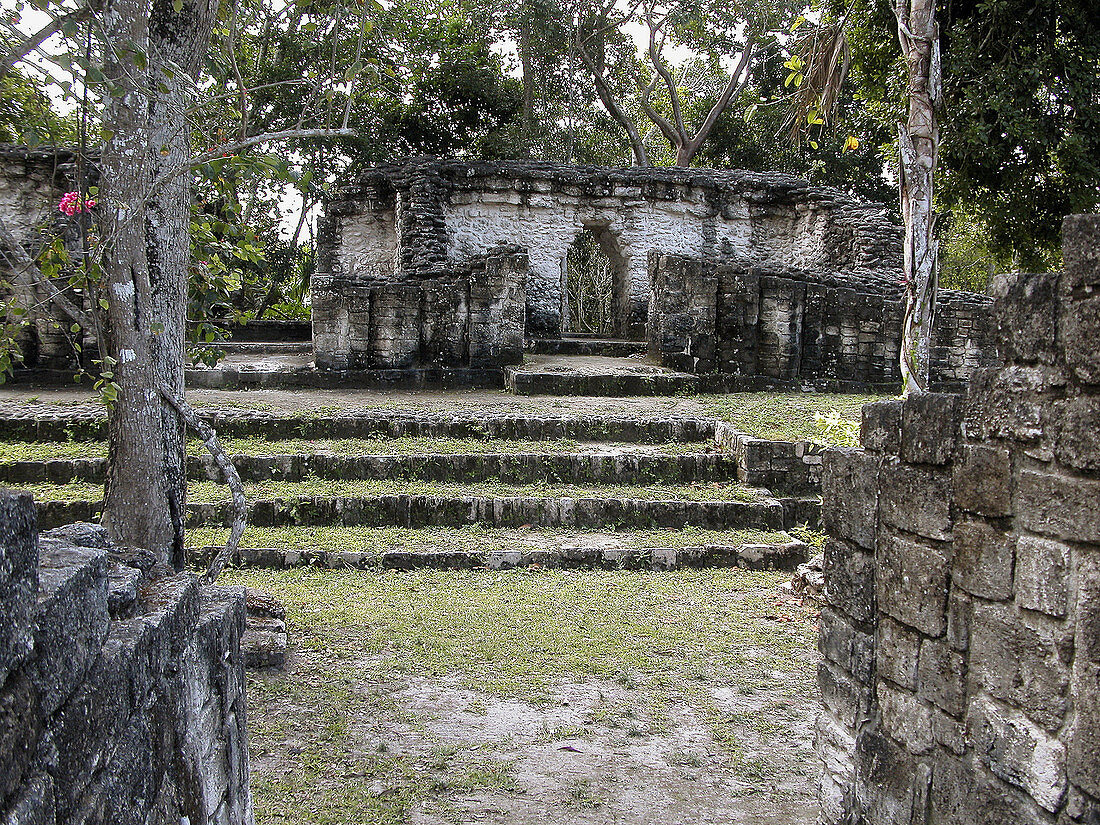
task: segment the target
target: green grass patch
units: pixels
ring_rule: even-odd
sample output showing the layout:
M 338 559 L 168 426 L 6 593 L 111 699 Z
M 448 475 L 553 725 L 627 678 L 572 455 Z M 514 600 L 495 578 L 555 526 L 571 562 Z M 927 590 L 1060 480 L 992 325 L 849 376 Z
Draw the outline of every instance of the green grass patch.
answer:
M 812 628 L 804 621 L 776 621 L 786 609 L 778 604 L 773 592 L 784 574 L 724 569 L 658 573 L 619 571 L 432 571 L 357 573 L 306 568 L 289 570 L 238 570 L 227 573 L 224 580 L 271 592 L 285 602 L 293 635 L 305 648 L 354 643 L 356 655 L 382 657 L 391 671 L 409 676 L 449 676 L 466 688 L 505 698 L 545 699 L 550 688 L 559 681 L 625 677 L 637 683 L 697 677 L 700 660 L 717 669 L 736 671 L 746 687 L 761 689 L 787 679 L 800 689 L 813 673 Z
M 593 540 L 593 533 L 548 528 L 510 529 L 472 525 L 453 528 L 354 527 L 350 526 L 315 527 L 247 527 L 241 541 L 241 547 L 310 552 L 351 552 L 378 554 L 389 551 L 429 551 L 443 549 L 468 552 L 550 549 L 582 545 Z M 780 544 L 790 540 L 789 533 L 754 530 L 718 531 L 687 527 L 678 530 L 660 529 L 600 533 L 609 543 L 627 548 L 684 547 L 707 545 Z M 189 546 L 196 547 L 225 545 L 229 532 L 228 528 L 203 527 L 190 529 L 187 534 Z
M 250 500 L 307 496 L 338 497 L 364 497 L 401 494 L 458 497 L 624 498 L 652 500 L 722 501 L 750 502 L 760 498 L 759 491 L 734 482 L 721 482 L 675 485 L 575 485 L 554 483 L 519 485 L 496 482 L 443 482 L 399 479 L 359 480 L 312 479 L 299 482 L 268 481 L 244 484 L 245 493 Z M 99 501 L 103 494 L 102 485 L 89 483 L 71 483 L 66 485 L 32 484 L 23 486 L 41 500 L 70 501 Z M 212 482 L 191 481 L 188 486 L 188 501 L 195 503 L 227 501 L 231 497 L 227 486 Z
M 711 415 L 729 422 L 745 433 L 763 439 L 787 441 L 809 441 L 830 446 L 851 446 L 851 442 L 839 428 L 822 425 L 815 416 L 839 413 L 839 420 L 858 427 L 861 416 L 861 407 L 865 404 L 887 399 L 893 396 L 820 393 L 735 393 L 726 395 L 704 396 L 699 399 Z
M 295 655 L 289 674 L 249 674 L 248 705 L 254 798 L 258 825 L 281 823 L 408 823 L 414 810 L 434 814 L 448 821 L 465 821 L 454 797 L 479 792 L 519 792 L 512 757 L 498 752 L 494 741 L 468 748 L 432 738 L 432 717 L 417 716 L 400 698 L 403 688 L 433 684 L 462 687 L 482 697 L 461 711 L 507 699 L 554 706 L 556 685 L 604 680 L 623 686 L 622 699 L 602 698 L 582 725 L 547 725 L 532 738 L 536 744 L 587 736 L 590 725 L 609 726 L 628 738 L 667 733 L 669 709 L 685 701 L 705 705 L 709 685 L 806 704 L 814 702 L 815 625 L 803 611 L 777 601 L 773 591 L 782 576 L 731 569 L 653 573 L 613 571 L 442 572 L 346 572 L 300 569 L 276 571 L 226 571 L 222 582 L 263 589 L 283 600 Z M 780 758 L 743 758 L 744 735 L 757 736 L 752 719 L 714 708 L 702 715 L 715 732 L 714 745 L 748 777 L 768 777 L 792 768 Z M 592 808 L 608 804 L 594 777 L 563 784 L 561 804 L 568 808 Z M 699 752 L 672 750 L 669 761 L 689 769 L 705 762 Z M 408 747 L 401 731 L 415 731 L 434 747 Z M 768 735 L 783 739 L 782 724 Z
M 531 440 L 408 437 L 364 439 L 265 439 L 260 437 L 222 439 L 223 448 L 230 454 L 258 456 L 316 454 L 331 454 L 352 456 L 371 455 L 422 455 L 426 454 L 475 455 L 536 453 L 541 454 L 573 454 L 597 450 L 601 452 L 642 452 L 660 455 L 683 455 L 717 450 L 710 442 L 687 443 L 675 442 L 653 445 L 578 441 L 569 439 Z M 61 441 L 57 442 L 0 442 L 0 461 L 43 461 L 65 459 L 103 458 L 107 456 L 106 441 Z M 189 455 L 202 455 L 207 452 L 200 441 L 190 439 L 187 448 Z

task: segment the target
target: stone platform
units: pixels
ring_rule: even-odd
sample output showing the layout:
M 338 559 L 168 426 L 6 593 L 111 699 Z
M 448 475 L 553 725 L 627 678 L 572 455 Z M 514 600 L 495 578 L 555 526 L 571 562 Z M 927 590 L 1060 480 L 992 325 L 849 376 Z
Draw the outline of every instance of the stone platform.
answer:
M 701 384 L 700 377 L 654 365 L 638 357 L 623 358 L 594 355 L 527 355 L 522 366 L 504 367 L 505 387 L 511 392 L 522 395 L 648 396 L 700 392 Z

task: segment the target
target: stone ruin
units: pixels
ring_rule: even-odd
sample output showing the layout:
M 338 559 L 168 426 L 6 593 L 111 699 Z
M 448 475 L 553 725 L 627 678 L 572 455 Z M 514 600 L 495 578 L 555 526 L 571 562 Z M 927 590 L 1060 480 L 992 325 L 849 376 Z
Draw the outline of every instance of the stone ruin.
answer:
M 522 363 L 525 346 L 569 334 L 567 252 L 580 234 L 591 233 L 610 262 L 614 336 L 647 343 L 649 360 L 670 369 L 720 379 L 707 384 L 713 390 L 766 388 L 864 389 L 899 385 L 898 352 L 903 307 L 901 229 L 889 221 L 885 208 L 781 174 L 670 168 L 613 169 L 530 162 L 477 163 L 415 159 L 366 169 L 328 198 L 319 228 L 316 272 L 311 280 L 314 363 L 322 371 L 412 371 L 417 380 L 501 386 L 501 367 Z M 75 223 L 56 212 L 60 194 L 75 187 L 75 159 L 65 151 L 0 147 L 0 216 L 27 253 L 36 255 L 46 231 L 76 242 Z M 940 294 L 933 338 L 933 382 L 958 387 L 974 370 L 994 363 L 988 297 L 946 290 Z M 18 334 L 25 367 L 69 370 L 93 344 L 48 305 L 40 289 L 18 284 L 14 289 L 30 323 Z
M 829 451 L 824 463 L 823 518 L 829 537 L 825 552 L 826 605 L 821 611 L 819 684 L 823 706 L 815 740 L 825 768 L 822 788 L 823 822 L 850 825 L 1100 823 L 1100 346 L 1100 216 L 1073 216 L 1064 225 L 1064 272 L 1001 280 L 995 318 L 1004 364 L 975 372 L 965 396 L 928 394 L 864 407 L 861 450 Z
M 0 492 L 0 821 L 8 825 L 118 825 L 124 823 L 251 825 L 253 818 L 249 787 L 244 669 L 239 644 L 245 625 L 245 589 L 203 585 L 193 575 L 150 576 L 154 557 L 141 551 L 116 552 L 92 525 L 75 525 L 38 536 L 34 502 L 28 493 Z
M 75 222 L 67 219 L 56 208 L 63 193 L 76 189 L 76 159 L 74 154 L 65 150 L 49 149 L 32 150 L 21 147 L 0 145 L 0 216 L 13 240 L 32 258 L 36 257 L 49 235 L 58 235 L 75 248 L 79 237 Z M 84 343 L 70 329 L 71 321 L 53 310 L 43 289 L 30 284 L 16 282 L 7 242 L 0 235 L 0 279 L 11 285 L 5 298 L 13 295 L 26 313 L 18 318 L 28 322 L 17 334 L 16 339 L 22 352 L 22 364 L 28 367 L 61 369 L 72 368 L 79 360 L 77 345 Z M 53 282 L 79 305 L 82 300 L 68 288 L 67 279 L 61 278 Z
M 679 371 L 739 376 L 744 384 L 847 387 L 897 384 L 901 377 L 897 366 L 903 304 L 901 230 L 887 219 L 885 208 L 786 175 L 671 168 L 614 169 L 528 162 L 474 163 L 418 159 L 368 168 L 328 200 L 318 238 L 318 269 L 311 282 L 316 364 L 335 369 L 449 368 L 492 367 L 520 362 L 525 340 L 559 338 L 568 327 L 565 258 L 579 233 L 592 231 L 613 267 L 612 297 L 619 337 L 646 341 L 651 359 Z M 934 381 L 957 383 L 994 358 L 987 297 L 947 291 L 941 297 L 934 335 Z

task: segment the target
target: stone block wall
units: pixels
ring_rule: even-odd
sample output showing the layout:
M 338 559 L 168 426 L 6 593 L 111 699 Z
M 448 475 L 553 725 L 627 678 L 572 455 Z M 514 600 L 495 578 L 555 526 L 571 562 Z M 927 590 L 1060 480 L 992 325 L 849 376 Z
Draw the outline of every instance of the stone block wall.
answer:
M 593 230 L 615 265 L 616 335 L 639 340 L 644 339 L 650 294 L 649 253 L 654 250 L 710 262 L 730 258 L 808 268 L 901 271 L 900 229 L 889 221 L 883 206 L 856 201 L 838 190 L 819 187 L 786 175 L 698 169 L 581 167 L 539 162 L 467 162 L 416 159 L 371 167 L 329 199 L 319 228 L 318 269 L 323 275 L 344 278 L 346 284 L 435 280 L 447 271 L 502 244 L 526 249 L 529 260 L 525 326 L 530 339 L 561 335 L 566 294 L 564 262 L 569 248 L 583 230 Z
M 409 369 L 426 367 L 475 368 L 521 363 L 523 350 L 524 310 L 527 267 L 526 255 L 514 249 L 501 248 L 466 261 L 465 265 L 434 278 L 379 282 L 340 275 L 315 274 L 311 280 L 313 331 L 316 366 L 325 369 Z
M 161 825 L 251 825 L 243 664 L 238 647 L 245 620 L 244 589 L 204 586 L 188 573 L 154 580 L 145 574 L 153 562 L 139 551 L 120 554 L 107 551 L 101 532 L 73 526 L 38 537 L 32 496 L 5 491 L 0 492 L 0 820 L 7 825 L 56 825 L 142 823 Z
M 33 150 L 0 144 L 0 218 L 8 234 L 0 234 L 0 277 L 12 284 L 11 295 L 22 314 L 10 316 L 13 322 L 26 322 L 16 337 L 22 353 L 22 363 L 29 367 L 67 368 L 75 366 L 78 360 L 78 335 L 71 332 L 71 321 L 55 312 L 48 303 L 45 290 L 19 280 L 8 243 L 13 243 L 33 260 L 53 236 L 59 235 L 75 246 L 79 235 L 75 221 L 62 215 L 56 207 L 63 194 L 76 188 L 76 163 L 72 153 L 62 150 Z M 83 298 L 68 287 L 67 279 L 61 278 L 53 282 L 77 305 L 83 304 Z
M 999 281 L 995 317 L 1004 366 L 976 371 L 965 395 L 928 394 L 864 407 L 861 450 L 829 451 L 823 469 L 823 519 L 828 538 L 825 553 L 826 605 L 821 611 L 819 684 L 823 706 L 815 742 L 824 766 L 822 809 L 824 823 L 874 824 L 1100 823 L 1100 453 L 1100 216 L 1073 216 L 1064 223 L 1064 272 Z
M 649 353 L 667 367 L 701 373 L 713 371 L 781 386 L 851 389 L 900 384 L 898 351 L 904 305 L 900 287 L 877 271 L 860 271 L 829 273 L 728 262 L 715 265 L 681 256 L 651 254 L 653 294 L 650 313 Z M 946 291 L 940 293 L 933 333 L 933 384 L 958 386 L 977 369 L 997 363 L 990 298 L 969 293 Z

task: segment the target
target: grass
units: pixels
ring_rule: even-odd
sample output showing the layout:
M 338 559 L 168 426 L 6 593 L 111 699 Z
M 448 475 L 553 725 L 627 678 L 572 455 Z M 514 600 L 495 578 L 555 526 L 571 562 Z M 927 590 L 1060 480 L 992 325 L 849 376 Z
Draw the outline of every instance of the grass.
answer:
M 624 735 L 646 736 L 661 729 L 664 710 L 708 694 L 699 686 L 699 662 L 704 662 L 716 683 L 808 702 L 813 701 L 813 622 L 795 608 L 778 604 L 773 594 L 780 575 L 727 569 L 660 574 L 602 571 L 356 573 L 303 569 L 276 571 L 227 571 L 222 581 L 266 590 L 286 603 L 291 638 L 299 650 L 292 674 L 249 675 L 249 724 L 257 823 L 407 823 L 413 809 L 430 810 L 450 821 L 463 821 L 452 800 L 477 789 L 516 792 L 513 763 L 492 749 L 455 748 L 443 742 L 422 751 L 402 743 L 400 731 L 429 731 L 430 721 L 410 712 L 397 697 L 402 685 L 453 684 L 479 693 L 487 704 L 499 698 L 549 703 L 558 684 L 604 680 L 624 685 L 628 699 L 601 705 L 584 726 L 549 728 L 534 735 L 538 742 L 582 735 L 590 722 L 622 728 Z M 744 761 L 747 777 L 790 768 L 762 757 L 746 761 L 739 752 L 745 738 L 755 736 L 750 716 L 735 719 L 714 710 L 715 747 L 726 750 L 728 762 Z M 563 788 L 564 806 L 586 807 L 603 802 L 601 788 L 580 779 Z M 671 760 L 690 766 L 703 759 L 698 754 L 673 751 Z
M 371 528 L 339 526 L 327 527 L 247 527 L 240 546 L 247 548 L 270 548 L 284 550 L 341 552 L 345 551 L 374 554 L 392 550 L 415 551 L 446 549 L 457 551 L 481 551 L 550 549 L 583 544 L 593 533 L 548 528 L 510 529 L 474 525 L 454 528 L 413 528 L 393 527 Z M 610 532 L 605 534 L 609 542 L 626 548 L 683 547 L 717 544 L 778 544 L 791 540 L 789 533 L 754 530 L 718 531 L 690 527 L 677 530 L 662 529 Z M 229 532 L 228 528 L 203 527 L 190 529 L 187 534 L 189 544 L 195 547 L 224 545 Z
M 244 484 L 246 496 L 251 500 L 307 496 L 330 497 L 364 497 L 399 494 L 454 497 L 631 498 L 650 500 L 733 501 L 751 502 L 760 499 L 759 491 L 734 482 L 720 482 L 674 485 L 576 485 L 555 483 L 519 485 L 496 482 L 444 482 L 417 480 L 334 480 L 317 478 L 299 482 L 268 481 Z M 31 484 L 22 487 L 40 500 L 69 501 L 100 501 L 103 494 L 102 485 L 89 483 Z M 191 481 L 188 486 L 188 500 L 193 503 L 225 502 L 231 498 L 227 487 L 219 483 Z
M 861 407 L 865 404 L 887 399 L 892 396 L 821 393 L 735 393 L 726 395 L 700 397 L 700 401 L 709 414 L 731 423 L 740 430 L 758 438 L 785 441 L 809 441 L 830 446 L 851 446 L 850 440 L 835 428 L 824 427 L 814 418 L 818 414 L 839 413 L 840 421 L 858 425 L 861 417 Z
M 692 454 L 717 449 L 709 442 L 687 443 L 672 442 L 654 445 L 645 445 L 603 442 L 598 443 L 561 439 L 539 441 L 494 439 L 409 437 L 365 439 L 285 439 L 269 440 L 259 437 L 223 439 L 222 443 L 227 453 L 257 456 L 312 454 L 321 453 L 342 455 L 503 454 L 537 453 L 544 454 L 570 454 L 588 451 L 597 448 L 601 451 L 644 451 L 651 454 L 668 455 Z M 106 441 L 14 442 L 0 442 L 0 461 L 41 461 L 63 459 L 102 458 L 107 456 Z M 200 441 L 190 440 L 187 447 L 189 455 L 202 455 L 207 452 Z

